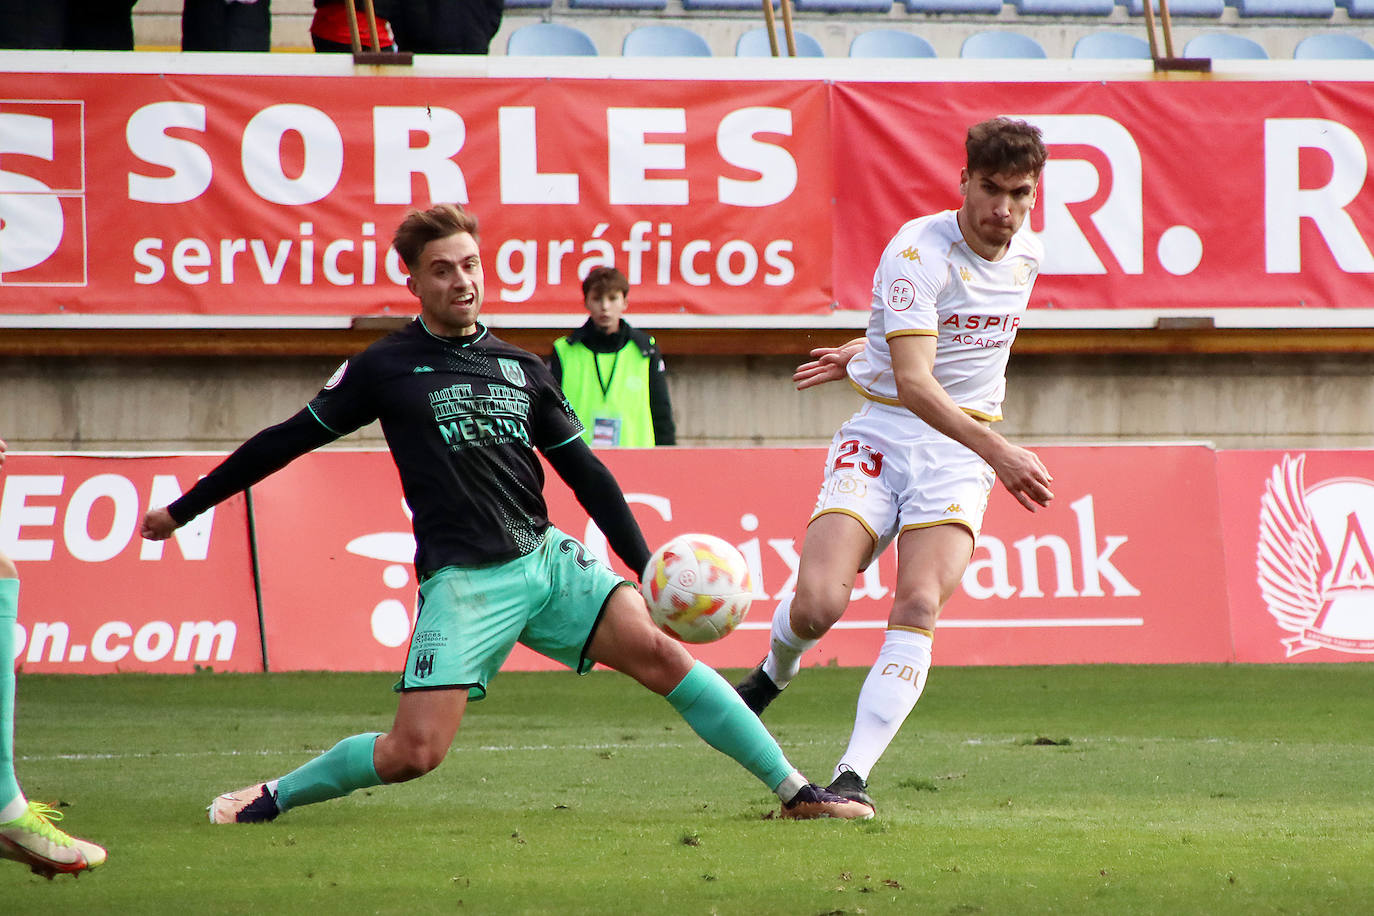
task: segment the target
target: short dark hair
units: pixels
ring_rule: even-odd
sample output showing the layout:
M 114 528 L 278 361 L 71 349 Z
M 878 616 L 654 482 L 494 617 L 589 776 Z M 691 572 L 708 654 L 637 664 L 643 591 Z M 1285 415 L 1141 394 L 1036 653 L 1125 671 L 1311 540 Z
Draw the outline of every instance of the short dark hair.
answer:
M 418 260 L 423 249 L 430 242 L 463 232 L 470 234 L 475 240 L 478 236 L 478 222 L 476 217 L 457 204 L 446 203 L 433 206 L 425 210 L 412 210 L 399 225 L 394 234 L 392 243 L 398 254 L 410 270 L 414 271 L 418 266 Z
M 1030 173 L 1038 178 L 1048 158 L 1048 154 L 1039 128 L 1024 121 L 998 117 L 974 125 L 969 128 L 966 139 L 967 168 L 970 172 L 979 171 L 989 175 Z
M 607 266 L 599 266 L 592 269 L 582 281 L 582 290 L 584 299 L 593 294 L 606 294 L 618 292 L 627 297 L 630 289 L 629 281 L 624 274 L 616 268 Z

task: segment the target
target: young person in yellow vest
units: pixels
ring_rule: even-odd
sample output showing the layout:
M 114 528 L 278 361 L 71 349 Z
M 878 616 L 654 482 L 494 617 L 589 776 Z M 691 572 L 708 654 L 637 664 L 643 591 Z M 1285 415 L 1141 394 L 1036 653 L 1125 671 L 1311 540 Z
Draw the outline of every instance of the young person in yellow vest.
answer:
M 646 447 L 676 444 L 675 427 L 662 356 L 653 337 L 631 326 L 622 317 L 628 306 L 629 283 L 625 275 L 613 267 L 594 267 L 582 282 L 584 304 L 590 315 L 586 323 L 568 336 L 555 341 L 550 368 L 584 427 L 583 439 L 594 448 L 617 447 Z

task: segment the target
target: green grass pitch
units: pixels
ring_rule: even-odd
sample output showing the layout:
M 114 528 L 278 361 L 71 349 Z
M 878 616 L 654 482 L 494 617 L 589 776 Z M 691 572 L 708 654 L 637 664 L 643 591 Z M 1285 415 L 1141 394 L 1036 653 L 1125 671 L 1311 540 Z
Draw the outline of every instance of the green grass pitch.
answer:
M 771 794 L 733 763 L 702 744 L 662 701 L 617 674 L 503 674 L 469 714 L 443 767 L 423 779 L 293 811 L 269 825 L 211 827 L 203 809 L 216 793 L 282 774 L 350 733 L 388 728 L 394 706 L 390 675 L 312 674 L 72 677 L 20 676 L 16 750 L 19 775 L 29 797 L 63 804 L 65 826 L 110 848 L 109 864 L 88 876 L 47 881 L 0 861 L 0 911 L 18 913 L 146 914 L 521 913 L 673 914 L 1374 913 L 1374 665 L 936 668 L 922 701 L 872 777 L 879 818 L 868 823 L 780 821 Z M 847 737 L 862 669 L 807 669 L 764 717 L 794 764 L 824 783 Z

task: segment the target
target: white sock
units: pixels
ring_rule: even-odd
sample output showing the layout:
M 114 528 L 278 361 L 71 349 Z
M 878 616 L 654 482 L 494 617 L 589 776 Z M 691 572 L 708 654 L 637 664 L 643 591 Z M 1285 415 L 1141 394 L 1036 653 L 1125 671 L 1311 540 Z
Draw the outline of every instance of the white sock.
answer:
M 793 632 L 790 622 L 790 611 L 793 595 L 789 595 L 778 604 L 772 619 L 770 651 L 763 663 L 763 670 L 778 688 L 784 688 L 798 672 L 802 656 L 820 641 L 804 639 Z
M 28 809 L 28 802 L 22 792 L 0 810 L 0 823 L 5 823 L 16 819 L 25 813 Z
M 871 770 L 895 736 L 922 693 L 931 663 L 932 637 L 924 631 L 909 629 L 888 629 L 878 658 L 865 680 L 858 699 L 855 724 L 848 747 L 835 768 L 835 777 L 844 769 L 851 769 L 866 782 Z

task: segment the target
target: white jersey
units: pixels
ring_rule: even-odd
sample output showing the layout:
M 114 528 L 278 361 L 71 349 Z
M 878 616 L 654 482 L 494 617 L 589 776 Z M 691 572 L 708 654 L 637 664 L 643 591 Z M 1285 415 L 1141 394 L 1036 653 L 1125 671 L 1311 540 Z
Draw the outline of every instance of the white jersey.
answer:
M 848 363 L 849 380 L 870 400 L 899 406 L 888 341 L 900 335 L 937 336 L 933 376 L 960 408 L 979 419 L 1000 420 L 1008 356 L 1043 256 L 1043 246 L 1025 225 L 1012 239 L 1004 257 L 988 262 L 969 247 L 957 223 L 957 210 L 948 210 L 907 222 L 886 246 L 875 273 L 865 349 Z

